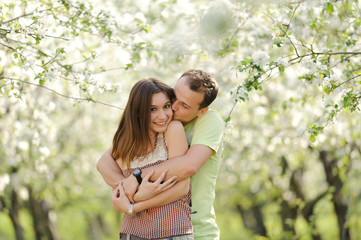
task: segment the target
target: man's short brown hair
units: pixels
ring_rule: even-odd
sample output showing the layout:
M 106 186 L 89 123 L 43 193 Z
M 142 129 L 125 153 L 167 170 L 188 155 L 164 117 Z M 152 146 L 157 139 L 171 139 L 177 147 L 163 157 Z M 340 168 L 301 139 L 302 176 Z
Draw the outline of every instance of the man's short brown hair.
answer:
M 216 81 L 211 77 L 211 75 L 206 72 L 202 70 L 197 70 L 191 69 L 182 74 L 181 78 L 186 78 L 186 83 L 190 88 L 192 90 L 198 92 L 203 92 L 204 94 L 204 98 L 200 105 L 199 109 L 201 109 L 207 107 L 214 101 L 217 96 L 218 92 L 218 85 Z

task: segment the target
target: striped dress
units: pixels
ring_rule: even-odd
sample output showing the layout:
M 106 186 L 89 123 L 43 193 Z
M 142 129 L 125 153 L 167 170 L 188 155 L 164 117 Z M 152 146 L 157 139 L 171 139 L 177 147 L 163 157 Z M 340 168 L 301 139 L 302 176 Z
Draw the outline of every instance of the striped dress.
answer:
M 154 238 L 161 238 L 178 235 L 191 234 L 193 231 L 190 214 L 191 210 L 189 204 L 191 197 L 191 189 L 187 195 L 176 201 L 159 207 L 148 209 L 138 213 L 137 213 L 132 217 L 125 213 L 122 222 L 121 233 L 134 235 L 143 238 L 151 239 Z M 168 154 L 165 142 L 162 133 L 158 133 L 154 151 L 143 156 L 135 159 L 131 163 L 129 169 L 122 171 L 124 176 L 127 177 L 137 168 L 143 169 L 147 167 L 154 166 L 168 159 Z

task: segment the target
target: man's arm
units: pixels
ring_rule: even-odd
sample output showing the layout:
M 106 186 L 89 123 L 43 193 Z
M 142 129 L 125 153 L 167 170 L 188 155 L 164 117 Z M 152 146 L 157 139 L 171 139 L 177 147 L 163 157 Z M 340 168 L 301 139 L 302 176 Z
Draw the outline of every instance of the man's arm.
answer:
M 111 155 L 112 148 L 109 148 L 101 157 L 98 161 L 97 166 L 97 170 L 99 171 L 103 178 L 106 183 L 114 189 L 115 189 L 120 182 L 124 179 L 124 177 L 118 165 L 114 160 Z
M 154 197 L 150 199 L 143 201 L 135 203 L 133 210 L 134 213 L 146 210 L 147 209 L 162 206 L 177 200 L 189 193 L 190 181 L 188 177 L 187 179 L 176 183 L 174 186 L 160 193 Z M 129 208 L 130 202 L 125 194 L 124 189 L 121 183 L 117 188 L 113 190 L 112 195 L 112 202 L 114 210 L 118 212 L 126 212 L 127 214 Z
M 156 181 L 163 172 L 167 172 L 164 178 L 164 182 L 172 177 L 177 176 L 176 180 L 180 181 L 190 177 L 197 173 L 197 172 L 203 165 L 211 156 L 214 151 L 210 147 L 198 144 L 190 147 L 190 148 L 185 155 L 173 158 L 163 162 L 155 166 L 149 167 L 142 170 L 142 179 L 153 170 L 154 172 L 150 178 L 150 181 Z M 131 175 L 123 181 L 124 185 L 125 192 L 129 199 L 134 202 L 133 198 L 134 194 L 139 185 L 135 177 Z
M 178 181 L 196 174 L 197 172 L 217 150 L 222 140 L 225 125 L 221 116 L 217 113 L 213 111 L 209 112 L 197 119 L 193 131 L 192 145 L 186 154 L 182 156 L 172 158 L 156 166 L 145 169 L 142 174 L 143 178 L 149 171 L 154 170 L 154 173 L 150 181 L 154 181 L 164 170 L 168 170 L 165 180 L 166 180 L 173 176 L 177 176 Z M 127 184 L 125 187 L 126 196 L 132 197 L 137 186 L 135 178 L 126 178 Z
M 207 146 L 199 144 L 190 147 L 186 154 L 182 156 L 172 158 L 167 161 L 163 162 L 160 164 L 153 167 L 149 167 L 142 172 L 142 176 L 147 174 L 149 170 L 150 171 L 154 170 L 154 174 L 151 176 L 150 180 L 155 181 L 153 180 L 157 179 L 162 172 L 167 169 L 168 170 L 164 180 L 166 180 L 173 176 L 177 176 L 177 181 L 179 181 L 192 176 L 197 173 L 197 172 L 211 156 L 214 151 Z
M 191 176 L 195 175 L 198 171 L 218 149 L 222 141 L 225 124 L 223 119 L 218 113 L 209 110 L 207 113 L 197 119 L 193 128 L 193 134 L 191 146 L 185 155 L 169 159 L 169 160 L 156 166 L 155 172 L 151 178 L 152 182 L 165 169 L 169 169 L 165 178 L 166 179 L 173 176 L 177 176 L 178 181 Z M 144 171 L 144 177 L 147 173 L 147 171 L 152 170 L 153 167 Z
M 138 202 L 134 204 L 134 210 L 135 212 L 139 212 L 147 209 L 162 206 L 168 204 L 177 200 L 188 194 L 190 185 L 190 179 L 188 178 L 186 179 L 176 183 L 174 186 L 162 192 L 150 199 L 144 201 Z

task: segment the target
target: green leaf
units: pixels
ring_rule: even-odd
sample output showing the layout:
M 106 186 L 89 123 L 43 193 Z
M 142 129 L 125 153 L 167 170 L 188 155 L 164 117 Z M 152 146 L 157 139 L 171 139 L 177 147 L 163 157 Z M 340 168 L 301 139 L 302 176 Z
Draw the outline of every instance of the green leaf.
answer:
M 314 135 L 311 135 L 309 138 L 309 139 L 311 142 L 315 142 L 316 140 L 316 139 Z
M 280 72 L 284 72 L 285 68 L 283 65 L 280 65 L 278 68 Z
M 334 8 L 332 3 L 331 2 L 327 2 L 327 13 L 332 14 L 330 13 L 334 12 Z
M 317 127 L 316 128 L 317 131 L 321 131 L 325 128 L 321 126 Z
M 133 67 L 133 64 L 129 63 L 131 64 L 127 64 L 125 68 L 125 70 L 128 70 Z
M 41 56 L 46 57 L 47 55 L 43 52 L 41 51 L 36 52 L 40 55 L 38 56 Z
M 327 86 L 323 88 L 323 91 L 327 94 L 329 95 L 331 92 L 331 88 Z
M 150 59 L 152 56 L 152 51 L 149 49 L 147 49 L 147 54 Z
M 183 57 L 181 54 L 180 57 L 179 55 L 176 59 L 176 62 L 179 63 L 182 61 Z
M 14 58 L 17 59 L 18 58 L 18 54 L 16 53 L 14 53 Z
M 279 39 L 275 39 L 273 43 L 279 47 L 281 47 L 281 40 Z
M 325 70 L 326 75 L 329 77 L 330 77 L 330 72 L 327 70 Z

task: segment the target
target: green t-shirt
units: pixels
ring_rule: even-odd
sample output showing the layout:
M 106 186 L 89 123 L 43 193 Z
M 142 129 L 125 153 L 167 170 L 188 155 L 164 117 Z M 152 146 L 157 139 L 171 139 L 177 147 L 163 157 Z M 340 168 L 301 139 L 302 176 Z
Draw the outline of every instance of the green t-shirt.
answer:
M 223 148 L 223 135 L 225 124 L 221 116 L 216 112 L 212 110 L 208 110 L 206 114 L 199 118 L 197 118 L 185 126 L 185 130 L 187 137 L 188 143 L 190 146 L 198 144 L 204 145 L 209 147 L 213 150 L 213 154 L 191 179 L 192 187 L 192 210 L 198 212 L 191 215 L 195 239 L 219 239 L 220 232 L 216 222 L 215 212 L 213 206 L 215 195 L 215 189 L 216 181 L 220 166 L 221 160 L 221 155 Z

